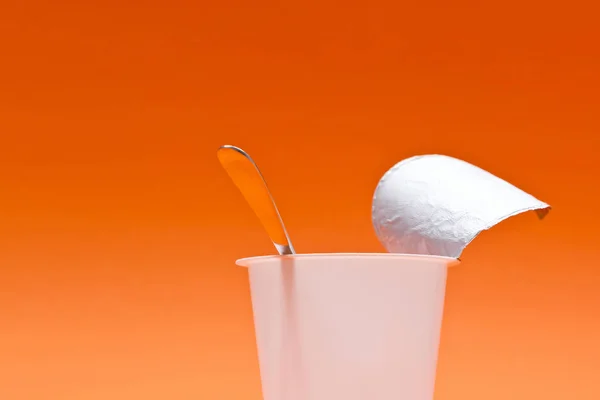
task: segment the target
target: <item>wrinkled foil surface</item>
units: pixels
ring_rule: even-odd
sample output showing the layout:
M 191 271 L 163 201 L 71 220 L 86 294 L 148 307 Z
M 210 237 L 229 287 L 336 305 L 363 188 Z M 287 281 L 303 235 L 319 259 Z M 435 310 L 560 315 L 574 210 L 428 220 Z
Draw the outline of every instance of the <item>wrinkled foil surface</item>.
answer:
M 523 212 L 535 210 L 541 219 L 549 212 L 550 206 L 502 179 L 482 169 L 464 161 L 444 155 L 424 155 L 409 158 L 396 164 L 381 179 L 375 191 L 372 204 L 372 222 L 379 240 L 389 252 L 394 253 L 437 255 L 458 258 L 466 247 L 479 233 L 490 228 L 507 218 Z

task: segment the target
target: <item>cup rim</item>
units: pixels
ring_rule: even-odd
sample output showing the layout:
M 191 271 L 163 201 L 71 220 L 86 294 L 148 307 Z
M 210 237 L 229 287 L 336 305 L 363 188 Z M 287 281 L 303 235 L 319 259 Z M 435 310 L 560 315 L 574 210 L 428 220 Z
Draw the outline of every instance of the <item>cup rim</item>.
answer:
M 315 258 L 330 259 L 351 257 L 362 258 L 373 258 L 396 259 L 402 260 L 415 259 L 426 260 L 424 259 L 444 261 L 448 267 L 452 267 L 461 263 L 461 259 L 452 257 L 433 255 L 398 253 L 377 253 L 373 252 L 369 253 L 354 252 L 341 252 L 339 253 L 304 253 L 289 255 L 268 255 L 247 257 L 239 259 L 235 261 L 236 265 L 244 267 L 248 267 L 258 261 L 265 261 L 289 258 L 295 259 L 300 258 Z

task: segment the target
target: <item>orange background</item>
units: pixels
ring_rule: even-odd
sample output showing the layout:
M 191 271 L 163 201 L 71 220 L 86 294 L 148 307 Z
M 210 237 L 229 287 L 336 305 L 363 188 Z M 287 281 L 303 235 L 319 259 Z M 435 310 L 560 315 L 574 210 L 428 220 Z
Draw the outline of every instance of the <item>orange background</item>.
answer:
M 236 258 L 275 252 L 262 228 L 217 162 L 215 150 L 225 142 L 243 147 L 256 159 L 272 190 L 298 252 L 349 251 L 382 251 L 370 226 L 370 199 L 379 177 L 397 161 L 416 154 L 441 153 L 465 159 L 521 187 L 555 208 L 541 223 L 531 214 L 520 215 L 481 235 L 463 254 L 463 264 L 450 272 L 435 400 L 600 399 L 600 283 L 598 238 L 600 90 L 597 16 L 600 10 L 590 2 L 444 2 L 226 1 L 222 2 L 184 1 L 4 1 L 0 6 L 0 392 L 1 400 L 142 399 L 260 399 L 260 386 L 246 271 L 233 265 Z

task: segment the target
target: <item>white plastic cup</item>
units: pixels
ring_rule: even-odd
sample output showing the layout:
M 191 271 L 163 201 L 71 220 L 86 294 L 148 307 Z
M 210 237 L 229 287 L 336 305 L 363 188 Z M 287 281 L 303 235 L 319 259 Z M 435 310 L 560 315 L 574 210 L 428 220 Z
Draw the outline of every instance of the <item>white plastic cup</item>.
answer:
M 237 261 L 238 265 L 248 267 L 262 387 L 264 400 L 432 400 L 433 396 L 447 273 L 447 268 L 458 263 L 457 259 L 438 256 L 366 253 L 362 254 L 310 254 L 245 258 Z

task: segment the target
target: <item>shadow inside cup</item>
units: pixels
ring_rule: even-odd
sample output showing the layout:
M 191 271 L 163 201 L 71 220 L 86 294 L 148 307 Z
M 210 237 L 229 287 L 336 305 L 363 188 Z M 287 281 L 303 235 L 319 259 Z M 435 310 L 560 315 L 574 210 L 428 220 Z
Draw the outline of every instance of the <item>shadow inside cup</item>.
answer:
M 307 389 L 305 386 L 305 374 L 303 362 L 303 353 L 301 333 L 300 318 L 297 301 L 297 286 L 295 258 L 283 256 L 281 264 L 281 273 L 284 304 L 282 323 L 281 359 L 280 363 L 281 371 L 281 390 L 280 399 L 284 400 L 301 399 L 307 398 Z

